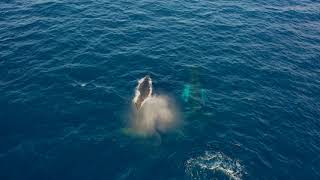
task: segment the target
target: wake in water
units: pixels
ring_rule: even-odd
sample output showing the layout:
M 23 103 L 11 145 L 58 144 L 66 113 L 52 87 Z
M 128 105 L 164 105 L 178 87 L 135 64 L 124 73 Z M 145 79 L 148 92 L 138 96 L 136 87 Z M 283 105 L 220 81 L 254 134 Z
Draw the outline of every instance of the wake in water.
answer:
M 164 132 L 176 126 L 178 122 L 179 117 L 177 109 L 175 104 L 173 100 L 169 96 L 161 95 L 153 95 L 152 92 L 153 90 L 151 77 L 146 76 L 138 81 L 138 85 L 135 92 L 135 97 L 133 98 L 134 110 L 132 122 L 132 127 L 137 133 L 148 134 L 152 134 L 158 132 Z

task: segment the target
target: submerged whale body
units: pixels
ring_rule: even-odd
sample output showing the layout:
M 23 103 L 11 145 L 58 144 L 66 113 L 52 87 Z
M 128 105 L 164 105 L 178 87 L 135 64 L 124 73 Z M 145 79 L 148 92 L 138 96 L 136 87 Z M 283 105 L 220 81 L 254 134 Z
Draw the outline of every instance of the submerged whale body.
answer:
M 139 110 L 148 98 L 150 98 L 152 94 L 152 81 L 149 75 L 146 76 L 138 81 L 138 85 L 136 89 L 135 96 L 133 100 L 133 104 L 134 103 L 137 110 Z

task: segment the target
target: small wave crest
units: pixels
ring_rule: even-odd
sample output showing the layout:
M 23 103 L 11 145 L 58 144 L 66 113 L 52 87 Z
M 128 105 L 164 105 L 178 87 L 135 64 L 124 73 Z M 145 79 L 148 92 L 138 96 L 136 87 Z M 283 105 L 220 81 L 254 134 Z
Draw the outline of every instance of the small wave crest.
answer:
M 201 156 L 189 159 L 186 163 L 186 167 L 185 171 L 188 177 L 188 178 L 197 180 L 212 179 L 226 179 L 241 180 L 242 176 L 244 172 L 244 167 L 240 164 L 239 160 L 234 160 L 232 159 L 220 152 L 205 152 L 205 154 Z

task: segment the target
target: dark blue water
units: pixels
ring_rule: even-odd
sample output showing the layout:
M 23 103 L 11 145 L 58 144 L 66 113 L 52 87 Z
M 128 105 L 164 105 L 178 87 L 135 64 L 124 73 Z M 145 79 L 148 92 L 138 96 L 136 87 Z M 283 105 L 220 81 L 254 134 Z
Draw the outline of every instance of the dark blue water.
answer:
M 166 0 L 162 1 L 140 0 L 97 1 L 89 0 L 1 0 L 0 5 L 0 180 L 43 179 L 102 179 L 153 179 L 157 180 L 208 179 L 320 179 L 320 2 L 311 0 L 246 0 L 240 1 L 214 0 Z M 148 74 L 152 77 L 155 93 L 170 95 L 176 101 L 181 112 L 182 124 L 170 131 L 146 137 L 142 137 L 123 131 L 127 127 L 130 107 L 137 80 Z M 183 94 L 188 88 L 190 92 L 188 99 Z

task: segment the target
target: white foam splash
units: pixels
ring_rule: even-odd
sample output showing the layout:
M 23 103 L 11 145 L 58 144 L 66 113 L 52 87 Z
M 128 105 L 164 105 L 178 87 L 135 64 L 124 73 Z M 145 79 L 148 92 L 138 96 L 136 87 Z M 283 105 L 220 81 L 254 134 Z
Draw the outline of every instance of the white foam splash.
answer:
M 173 104 L 170 103 L 169 97 L 163 96 L 151 96 L 146 100 L 144 104 L 141 108 L 136 114 L 135 120 L 135 126 L 138 131 L 141 131 L 147 133 L 153 133 L 157 131 L 161 131 L 163 132 L 172 127 L 176 124 L 177 120 L 177 113 L 176 109 Z
M 189 159 L 186 163 L 186 174 L 192 179 L 215 179 L 213 178 L 217 176 L 218 173 L 222 174 L 226 176 L 230 179 L 237 180 L 241 180 L 244 171 L 244 167 L 240 164 L 239 160 L 234 160 L 232 159 L 220 152 L 205 152 L 205 154 L 201 156 L 194 158 Z

